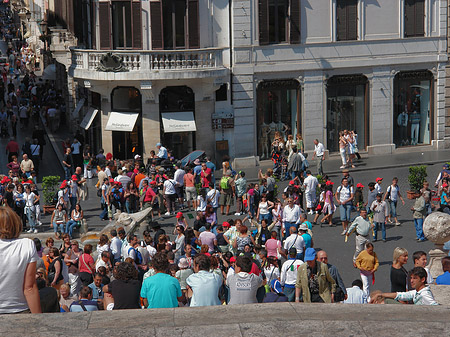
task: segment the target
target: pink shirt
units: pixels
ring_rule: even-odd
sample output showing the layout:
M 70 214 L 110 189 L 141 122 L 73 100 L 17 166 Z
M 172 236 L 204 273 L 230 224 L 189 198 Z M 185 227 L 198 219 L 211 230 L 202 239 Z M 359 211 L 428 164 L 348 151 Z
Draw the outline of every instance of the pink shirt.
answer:
M 279 240 L 274 239 L 270 238 L 272 239 L 267 240 L 265 244 L 265 248 L 267 252 L 267 256 L 270 257 L 277 257 L 277 248 L 280 247 L 281 249 L 281 244 Z
M 215 251 L 214 250 L 214 241 L 216 238 L 215 234 L 211 232 L 205 231 L 201 233 L 200 232 L 199 239 L 200 240 L 202 245 L 206 244 L 209 248 L 209 252 Z

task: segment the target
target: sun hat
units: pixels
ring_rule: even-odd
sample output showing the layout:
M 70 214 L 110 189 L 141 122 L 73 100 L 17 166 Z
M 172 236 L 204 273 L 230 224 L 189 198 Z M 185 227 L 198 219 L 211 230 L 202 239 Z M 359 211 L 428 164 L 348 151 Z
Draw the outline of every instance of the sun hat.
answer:
M 182 258 L 179 260 L 178 267 L 181 268 L 188 268 L 189 266 L 189 264 L 186 258 Z
M 304 260 L 307 261 L 311 261 L 315 260 L 316 256 L 316 252 L 314 248 L 307 248 L 305 252 L 305 256 Z

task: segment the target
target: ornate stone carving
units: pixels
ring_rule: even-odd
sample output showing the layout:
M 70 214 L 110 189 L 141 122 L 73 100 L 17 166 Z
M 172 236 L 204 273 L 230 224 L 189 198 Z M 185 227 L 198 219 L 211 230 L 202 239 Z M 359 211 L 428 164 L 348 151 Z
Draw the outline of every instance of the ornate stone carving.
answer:
M 102 56 L 96 69 L 97 71 L 108 72 L 127 72 L 129 71 L 125 66 L 123 63 L 123 59 L 120 56 L 112 54 L 111 52 L 108 52 Z

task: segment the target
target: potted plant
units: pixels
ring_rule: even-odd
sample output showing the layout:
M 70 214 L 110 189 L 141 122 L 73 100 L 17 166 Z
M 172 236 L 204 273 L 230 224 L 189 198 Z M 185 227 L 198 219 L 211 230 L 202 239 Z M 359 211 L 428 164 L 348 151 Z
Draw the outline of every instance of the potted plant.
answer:
M 425 180 L 427 176 L 426 167 L 426 165 L 421 165 L 419 166 L 411 166 L 409 167 L 409 171 L 408 182 L 410 186 L 410 190 L 408 191 L 407 192 L 407 198 L 410 199 L 414 199 L 419 197 L 420 195 L 419 191 L 423 187 L 423 183 Z
M 44 202 L 44 214 L 48 213 L 52 213 L 56 206 L 55 197 L 58 191 L 58 186 L 60 178 L 59 176 L 46 176 L 42 178 L 42 183 Z

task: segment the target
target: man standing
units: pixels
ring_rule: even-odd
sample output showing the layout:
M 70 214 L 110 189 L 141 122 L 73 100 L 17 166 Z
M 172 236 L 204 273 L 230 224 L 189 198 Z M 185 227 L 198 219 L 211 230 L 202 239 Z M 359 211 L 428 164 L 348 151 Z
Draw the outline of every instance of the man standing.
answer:
M 163 147 L 161 143 L 157 143 L 156 146 L 157 150 L 158 148 L 158 153 L 156 155 L 160 160 L 165 159 L 167 159 L 168 155 L 167 150 L 165 147 Z
M 215 164 L 212 162 L 210 157 L 207 157 L 206 160 L 207 160 L 206 165 L 211 171 L 211 181 L 214 185 L 215 183 L 215 177 L 214 175 L 216 168 Z
M 182 169 L 181 168 L 181 162 L 177 162 L 175 165 L 176 170 L 174 174 L 174 180 L 178 183 L 175 188 L 179 204 L 179 208 L 182 210 L 184 207 L 184 176 L 186 172 Z
M 348 224 L 350 220 L 352 207 L 352 202 L 354 194 L 353 187 L 349 185 L 348 179 L 344 177 L 341 181 L 341 186 L 339 186 L 335 194 L 335 197 L 339 206 L 340 204 L 340 217 L 344 231 L 340 234 L 344 236 L 347 231 Z
M 117 232 L 114 228 L 110 233 L 112 238 L 111 241 L 110 246 L 111 252 L 113 255 L 113 260 L 115 266 L 115 263 L 120 262 L 121 258 L 121 254 L 122 242 L 117 236 Z
M 424 235 L 423 230 L 423 224 L 425 216 L 426 216 L 427 210 L 425 206 L 425 200 L 423 196 L 423 194 L 421 194 L 418 199 L 417 197 L 414 204 L 414 206 L 410 208 L 413 213 L 414 222 L 416 233 L 416 240 L 420 242 L 423 242 L 427 240 Z
M 345 287 L 344 283 L 336 266 L 328 263 L 328 258 L 327 254 L 324 250 L 320 250 L 317 254 L 317 261 L 321 262 L 327 265 L 328 268 L 331 275 L 336 283 L 336 289 L 334 301 L 339 302 L 347 298 L 347 291 Z
M 200 171 L 201 182 L 202 188 L 207 188 L 212 181 L 212 171 L 211 169 L 207 167 L 206 163 L 202 163 L 201 166 L 201 173 Z
M 220 196 L 219 203 L 222 215 L 225 215 L 224 211 L 225 205 L 226 207 L 226 215 L 230 215 L 229 210 L 230 212 L 230 206 L 233 205 L 233 199 L 235 195 L 235 188 L 234 181 L 231 177 L 231 170 L 226 170 L 225 175 L 221 178 L 220 185 L 220 192 L 221 190 Z
M 327 265 L 316 260 L 316 251 L 312 248 L 307 248 L 305 255 L 305 262 L 307 263 L 302 264 L 298 270 L 296 283 L 295 298 L 295 302 L 300 302 L 300 295 L 303 295 L 303 302 L 308 303 L 332 303 L 334 300 L 334 295 L 336 287 L 336 284 L 329 271 Z
M 291 249 L 292 248 L 296 248 L 297 252 L 297 259 L 298 259 L 302 260 L 303 256 L 303 253 L 305 249 L 305 243 L 302 237 L 302 236 L 297 233 L 297 228 L 295 227 L 290 227 L 290 236 L 285 239 L 284 244 L 284 249 L 287 254 Z
M 182 299 L 182 294 L 180 284 L 177 279 L 165 273 L 169 267 L 169 262 L 166 254 L 162 252 L 157 252 L 152 260 L 152 265 L 156 274 L 150 277 L 146 278 L 143 282 L 140 295 L 143 299 L 144 305 L 147 308 L 173 308 L 178 307 L 178 301 Z
M 241 171 L 236 175 L 235 180 L 236 199 L 237 205 L 237 211 L 234 215 L 239 216 L 245 213 L 245 209 L 243 203 L 243 197 L 244 195 L 247 191 L 247 181 L 245 178 L 245 172 Z
M 191 307 L 220 305 L 221 303 L 218 296 L 220 286 L 222 285 L 222 276 L 214 272 L 210 272 L 211 266 L 211 261 L 209 257 L 203 254 L 195 257 L 194 262 L 194 270 L 195 274 L 190 275 L 186 280 L 189 289 L 193 292 L 190 304 Z
M 70 147 L 66 147 L 66 152 L 62 161 L 65 174 L 65 180 L 70 180 L 73 170 L 73 160 Z
M 323 176 L 323 169 L 322 162 L 325 160 L 324 155 L 325 149 L 323 144 L 318 141 L 318 139 L 315 139 L 314 142 L 315 148 L 312 159 L 313 161 L 317 156 L 317 168 L 318 174 Z
M 12 156 L 14 156 L 18 157 L 19 149 L 19 144 L 16 142 L 15 137 L 11 137 L 6 147 L 6 152 L 8 155 L 8 162 L 9 164 L 12 160 Z
M 294 200 L 293 197 L 289 197 L 288 201 L 288 205 L 285 206 L 283 210 L 283 219 L 282 219 L 284 226 L 285 230 L 285 234 L 284 236 L 286 239 L 290 232 L 290 228 L 293 227 L 297 230 L 297 227 L 300 222 L 300 217 L 301 211 L 300 207 L 296 204 L 294 204 Z
M 360 252 L 364 250 L 365 246 L 369 241 L 368 236 L 369 238 L 369 233 L 371 226 L 368 220 L 367 215 L 367 210 L 361 208 L 360 212 L 360 216 L 356 217 L 356 218 L 353 222 L 348 230 L 345 234 L 347 237 L 354 231 L 356 232 L 355 241 L 355 252 L 353 258 L 354 265 L 356 260 Z
M 284 286 L 284 293 L 288 298 L 289 302 L 294 302 L 295 296 L 295 286 L 297 275 L 298 268 L 303 264 L 303 260 L 297 259 L 297 248 L 293 247 L 289 249 L 289 259 L 283 263 L 281 270 L 280 279 L 281 285 Z
M 206 196 L 207 200 L 207 203 L 211 205 L 212 206 L 214 211 L 216 214 L 217 216 L 217 210 L 219 206 L 219 204 L 220 192 L 216 189 L 214 184 L 210 182 L 209 187 L 209 191 L 208 191 Z
M 20 165 L 21 170 L 24 175 L 28 178 L 31 176 L 31 171 L 35 170 L 34 169 L 34 165 L 32 160 L 28 158 L 28 156 L 27 154 L 23 154 L 23 159 Z
M 230 293 L 230 298 L 229 305 L 236 304 L 244 304 L 257 303 L 256 295 L 258 288 L 264 284 L 264 283 L 261 277 L 254 274 L 250 274 L 253 262 L 249 257 L 241 256 L 236 258 L 235 273 L 228 276 L 225 284 L 229 287 Z
M 315 205 L 316 197 L 316 189 L 319 183 L 318 184 L 318 179 L 312 175 L 310 170 L 307 170 L 306 173 L 307 177 L 305 179 L 303 185 L 304 183 L 306 201 L 306 205 L 308 212 L 308 214 L 313 214 L 313 209 Z
M 376 243 L 377 239 L 378 230 L 381 229 L 382 233 L 382 238 L 383 242 L 386 242 L 386 218 L 389 212 L 386 202 L 382 200 L 382 194 L 378 193 L 376 196 L 376 200 L 370 204 L 370 211 L 374 212 L 373 217 L 374 226 L 373 241 Z
M 292 150 L 292 154 L 289 159 L 288 166 L 288 172 L 290 172 L 292 179 L 296 179 L 294 178 L 299 177 L 302 170 L 302 159 L 300 155 L 297 151 L 297 147 L 293 147 Z

